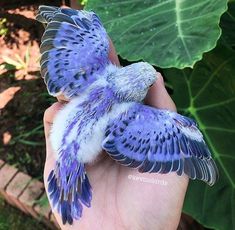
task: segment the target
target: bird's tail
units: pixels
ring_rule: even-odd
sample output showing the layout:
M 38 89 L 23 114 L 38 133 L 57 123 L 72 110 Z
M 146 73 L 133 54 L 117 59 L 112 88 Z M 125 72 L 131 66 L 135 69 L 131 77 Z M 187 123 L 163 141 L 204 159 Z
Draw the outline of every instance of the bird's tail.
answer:
M 56 13 L 57 13 L 60 8 L 59 7 L 49 6 L 41 5 L 41 7 L 40 5 L 36 16 L 36 20 L 37 20 L 42 23 L 46 24 L 50 22 L 53 18 L 55 14 Z
M 48 177 L 48 190 L 50 201 L 52 206 L 57 209 L 58 213 L 61 215 L 63 224 L 69 223 L 71 225 L 74 219 L 79 219 L 82 215 L 83 205 L 90 207 L 92 195 L 91 187 L 87 176 L 85 171 L 84 164 L 79 162 L 76 160 L 72 161 L 67 160 L 62 162 L 57 161 L 55 169 L 51 171 Z

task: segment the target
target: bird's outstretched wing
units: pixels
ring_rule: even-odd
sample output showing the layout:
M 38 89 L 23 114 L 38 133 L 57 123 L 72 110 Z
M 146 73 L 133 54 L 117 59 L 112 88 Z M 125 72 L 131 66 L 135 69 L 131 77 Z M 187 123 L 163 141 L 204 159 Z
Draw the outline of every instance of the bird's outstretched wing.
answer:
M 41 72 L 47 86 L 50 94 L 54 96 L 58 96 L 62 93 L 68 98 L 78 95 L 92 83 L 96 80 L 98 76 L 102 73 L 109 62 L 108 56 L 109 48 L 109 40 L 107 34 L 98 17 L 94 12 L 80 11 L 67 8 L 62 8 L 47 6 L 40 6 L 36 19 L 41 22 L 47 24 L 45 31 L 42 37 L 42 42 L 40 47 L 41 57 L 40 66 L 41 64 Z
M 140 104 L 134 104 L 129 110 L 110 122 L 106 129 L 105 138 L 103 142 L 103 149 L 107 151 L 110 156 L 119 163 L 126 166 L 138 168 L 139 172 L 154 172 L 163 173 L 176 172 L 180 175 L 183 173 L 187 174 L 191 179 L 199 179 L 205 181 L 210 185 L 214 184 L 218 176 L 218 171 L 214 161 L 200 131 L 199 131 L 195 122 L 191 119 L 171 111 L 157 109 Z

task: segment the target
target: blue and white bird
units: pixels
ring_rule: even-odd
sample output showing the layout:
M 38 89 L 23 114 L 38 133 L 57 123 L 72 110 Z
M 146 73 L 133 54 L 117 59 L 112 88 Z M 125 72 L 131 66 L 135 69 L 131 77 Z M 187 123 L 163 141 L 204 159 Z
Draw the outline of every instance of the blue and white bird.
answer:
M 41 54 L 41 72 L 49 92 L 53 96 L 63 95 L 71 101 L 56 115 L 50 137 L 51 144 L 56 156 L 56 166 L 50 173 L 48 179 L 48 190 L 51 202 L 61 215 L 63 223 L 72 224 L 75 219 L 81 218 L 83 206 L 91 207 L 92 191 L 85 169 L 85 164 L 94 161 L 99 154 L 103 150 L 119 164 L 138 169 L 139 172 L 160 173 L 166 173 L 175 172 L 179 175 L 186 174 L 192 179 L 198 179 L 206 182 L 210 185 L 214 184 L 218 177 L 218 170 L 200 131 L 198 130 L 197 125 L 193 120 L 177 113 L 166 110 L 153 108 L 142 103 L 150 86 L 157 80 L 157 73 L 151 65 L 145 62 L 140 62 L 124 67 L 118 67 L 111 63 L 108 57 L 109 49 L 109 38 L 98 16 L 93 12 L 48 6 L 40 6 L 36 19 L 46 25 L 40 49 Z

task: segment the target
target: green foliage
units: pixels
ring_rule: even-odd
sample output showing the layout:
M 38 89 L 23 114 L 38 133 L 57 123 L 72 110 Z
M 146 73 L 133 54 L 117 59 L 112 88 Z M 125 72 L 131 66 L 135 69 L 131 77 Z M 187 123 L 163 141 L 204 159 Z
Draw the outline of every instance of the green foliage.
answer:
M 220 40 L 223 44 L 224 45 L 231 48 L 235 49 L 235 12 L 235 1 L 233 0 L 233 2 L 229 3 L 227 12 L 222 16 L 221 23 L 220 23 L 222 28 L 224 28 L 223 33 Z
M 182 70 L 172 69 L 165 70 L 164 72 L 172 84 L 174 89 L 173 97 L 177 104 L 179 112 L 193 117 L 198 123 L 211 150 L 220 172 L 220 177 L 218 182 L 212 188 L 205 184 L 200 182 L 191 182 L 189 188 L 186 198 L 184 211 L 192 216 L 205 225 L 217 229 L 234 229 L 233 221 L 231 218 L 235 204 L 234 194 L 235 190 L 235 172 L 234 168 L 235 162 L 233 142 L 235 131 L 235 125 L 234 121 L 235 113 L 235 52 L 228 49 L 222 46 L 218 47 L 204 56 L 203 60 L 197 63 L 193 69 L 186 69 Z M 218 216 L 224 217 L 228 214 L 229 218 L 218 218 Z
M 28 72 L 29 68 L 30 54 L 29 52 L 30 46 L 28 45 L 25 53 L 23 58 L 21 58 L 18 54 L 14 54 L 14 59 L 10 57 L 6 56 L 3 55 L 2 58 L 4 62 L 0 65 L 0 69 L 4 70 L 5 69 L 6 71 L 13 70 L 23 70 L 23 71 L 22 75 L 26 75 Z
M 32 218 L 27 216 L 20 211 L 14 208 L 9 205 L 4 203 L 3 199 L 0 196 L 0 214 L 1 212 L 0 219 L 0 230 L 25 230 L 29 229 L 40 230 L 47 230 L 48 228 L 41 224 L 37 221 Z
M 38 205 L 42 208 L 47 208 L 49 206 L 49 202 L 47 196 L 43 195 L 45 196 L 42 196 L 39 200 L 34 203 Z
M 80 5 L 85 6 L 87 4 L 88 0 L 77 0 L 78 4 L 82 4 Z
M 38 135 L 39 136 L 43 136 L 44 131 L 43 130 L 43 124 L 40 124 L 35 128 L 29 131 L 25 132 L 25 129 L 24 132 L 14 137 L 13 138 L 10 142 L 10 145 L 15 145 L 17 142 L 22 143 L 26 145 L 37 146 L 43 146 L 44 144 L 44 142 L 38 142 L 30 140 L 30 137 Z
M 135 61 L 142 59 L 160 67 L 166 68 L 170 67 L 183 68 L 187 66 L 193 66 L 195 62 L 201 59 L 203 53 L 214 48 L 221 32 L 218 25 L 220 17 L 226 9 L 227 0 L 200 0 L 196 1 L 168 0 L 147 0 L 143 1 L 139 0 L 98 0 L 94 1 L 90 0 L 85 8 L 93 9 L 99 14 L 118 52 L 122 57 L 131 61 Z
M 199 222 L 208 227 L 221 230 L 228 229 L 235 229 L 235 162 L 233 141 L 235 137 L 235 18 L 235 1 L 215 0 L 200 0 L 196 1 L 184 0 L 155 0 L 138 1 L 128 0 L 110 0 L 89 0 L 87 7 L 97 12 L 104 23 L 121 57 L 130 61 L 144 60 L 163 68 L 162 71 L 173 91 L 173 97 L 179 112 L 194 118 L 202 131 L 219 169 L 220 175 L 219 181 L 212 187 L 198 181 L 191 181 L 188 189 L 184 206 L 184 211 L 192 216 Z M 227 11 L 221 16 L 229 3 Z M 222 29 L 222 37 L 220 31 L 218 24 Z M 194 65 L 194 68 L 186 68 Z
M 8 28 L 6 26 L 7 19 L 6 18 L 2 18 L 1 20 L 0 18 L 0 36 L 4 37 L 5 36 L 6 36 L 8 32 Z

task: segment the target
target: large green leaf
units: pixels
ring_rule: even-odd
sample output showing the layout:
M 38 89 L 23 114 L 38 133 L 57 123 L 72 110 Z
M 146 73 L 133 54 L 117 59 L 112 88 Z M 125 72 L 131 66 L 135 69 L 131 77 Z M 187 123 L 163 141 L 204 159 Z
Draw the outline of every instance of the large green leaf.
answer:
M 234 145 L 235 137 L 235 52 L 224 47 L 219 47 L 205 55 L 202 61 L 198 62 L 193 70 L 189 69 L 180 70 L 174 69 L 165 70 L 165 74 L 172 84 L 174 88 L 174 92 L 173 96 L 179 111 L 193 117 L 198 123 L 211 150 L 220 172 L 220 177 L 218 182 L 212 188 L 201 182 L 196 181 L 191 182 L 187 194 L 184 208 L 185 212 L 189 214 L 202 223 L 209 227 L 222 230 L 235 229 L 235 149 Z
M 231 48 L 235 49 L 235 1 L 233 0 L 228 4 L 228 9 L 224 14 L 221 19 L 221 23 L 220 24 L 223 29 L 223 33 L 220 39 L 221 42 L 228 47 Z
M 89 0 L 86 8 L 95 10 L 101 18 L 108 32 L 114 43 L 118 53 L 124 58 L 133 61 L 142 59 L 160 67 L 172 67 L 183 68 L 187 66 L 193 66 L 195 62 L 201 59 L 203 53 L 214 48 L 221 32 L 218 25 L 220 17 L 227 7 L 227 0 L 199 0 L 195 1 L 191 0 L 103 0 Z

